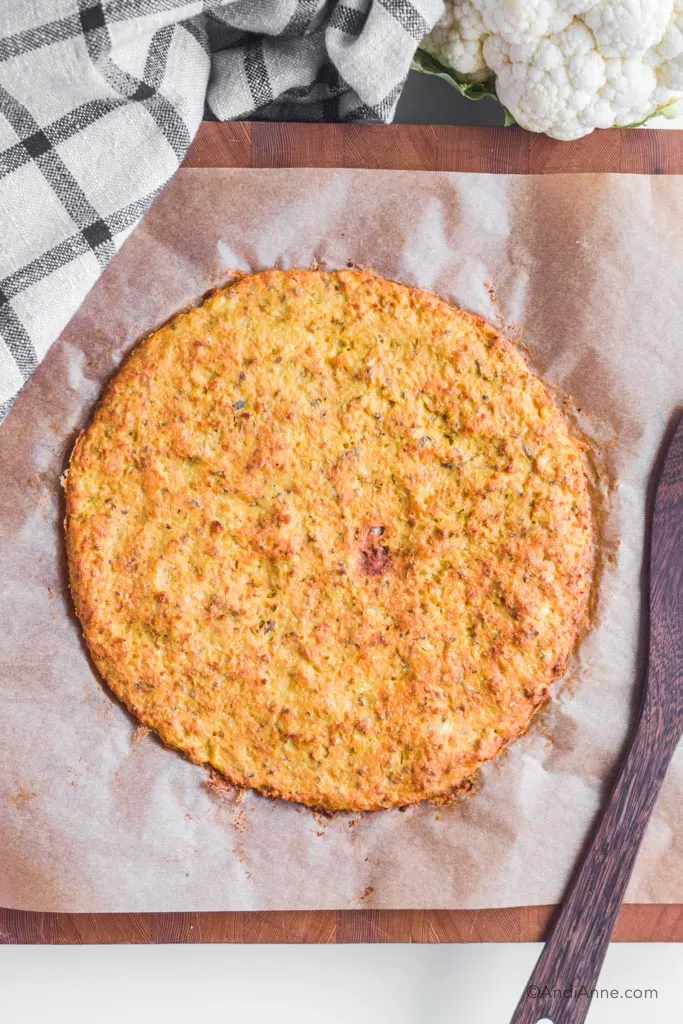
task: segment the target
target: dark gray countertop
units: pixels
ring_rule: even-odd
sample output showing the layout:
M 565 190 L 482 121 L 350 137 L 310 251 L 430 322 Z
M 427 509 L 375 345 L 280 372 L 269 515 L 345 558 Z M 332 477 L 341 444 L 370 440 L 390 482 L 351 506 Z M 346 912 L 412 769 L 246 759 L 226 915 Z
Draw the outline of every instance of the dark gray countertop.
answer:
M 453 87 L 438 77 L 411 71 L 397 106 L 395 121 L 401 123 L 430 124 L 457 124 L 504 125 L 504 117 L 501 107 L 492 99 L 474 101 L 466 99 Z

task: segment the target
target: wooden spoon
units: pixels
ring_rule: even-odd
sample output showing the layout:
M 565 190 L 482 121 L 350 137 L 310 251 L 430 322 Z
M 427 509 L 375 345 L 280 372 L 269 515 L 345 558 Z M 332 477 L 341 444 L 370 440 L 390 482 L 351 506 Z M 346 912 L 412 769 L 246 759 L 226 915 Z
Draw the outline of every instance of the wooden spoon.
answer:
M 649 651 L 647 675 L 638 722 L 615 784 L 591 842 L 550 929 L 547 940 L 510 1024 L 538 1024 L 541 1020 L 559 1024 L 582 1024 L 585 1020 L 633 865 L 659 790 L 683 730 L 683 415 L 679 420 L 662 466 L 656 491 L 652 523 L 649 582 Z

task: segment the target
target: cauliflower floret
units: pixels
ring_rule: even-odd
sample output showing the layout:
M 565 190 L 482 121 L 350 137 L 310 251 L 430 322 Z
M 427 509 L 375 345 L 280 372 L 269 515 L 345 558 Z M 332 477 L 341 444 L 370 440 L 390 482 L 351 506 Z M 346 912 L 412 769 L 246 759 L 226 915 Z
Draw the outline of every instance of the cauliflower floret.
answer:
M 463 75 L 476 74 L 478 81 L 494 79 L 497 96 L 521 126 L 562 139 L 576 139 L 598 128 L 642 122 L 658 112 L 672 112 L 683 93 L 683 0 L 446 0 L 446 14 L 422 46 L 440 61 Z
M 591 34 L 585 26 L 574 22 L 564 31 L 523 47 L 508 45 L 500 36 L 489 36 L 483 48 L 488 65 L 495 71 L 498 96 L 519 122 L 533 124 L 537 131 L 552 131 L 557 138 L 571 138 L 583 133 L 580 129 L 587 110 L 606 81 L 605 62 L 595 50 Z M 598 113 L 602 122 L 611 123 L 611 114 L 604 108 Z
M 485 26 L 481 14 L 470 0 L 465 0 L 457 5 L 447 5 L 442 19 L 424 41 L 422 45 L 424 49 L 450 67 L 457 68 L 460 73 L 474 81 L 487 79 L 490 73 L 483 58 L 482 45 L 486 35 Z
M 541 38 L 563 31 L 572 21 L 574 17 L 590 9 L 596 0 L 497 0 L 480 2 L 474 1 L 479 9 L 488 33 L 498 35 L 511 44 L 537 41 Z M 457 9 L 460 5 L 456 2 L 450 5 Z
M 591 5 L 585 16 L 585 22 L 594 34 L 597 48 L 603 56 L 616 58 L 625 57 L 640 57 L 662 40 L 674 9 L 673 0 L 611 0 Z
M 654 67 L 657 74 L 658 85 L 663 89 L 683 93 L 683 0 L 676 4 L 674 13 L 667 26 L 661 42 L 647 54 L 647 61 Z

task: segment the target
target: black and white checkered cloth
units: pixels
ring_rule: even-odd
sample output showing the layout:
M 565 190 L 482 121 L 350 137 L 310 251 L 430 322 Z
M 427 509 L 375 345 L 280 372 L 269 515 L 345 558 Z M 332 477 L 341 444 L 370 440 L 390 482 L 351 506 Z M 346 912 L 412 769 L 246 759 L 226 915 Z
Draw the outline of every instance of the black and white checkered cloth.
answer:
M 218 119 L 390 121 L 416 46 L 441 14 L 442 0 L 101 0 L 0 0 L 0 420 L 111 258 L 181 162 L 204 114 Z

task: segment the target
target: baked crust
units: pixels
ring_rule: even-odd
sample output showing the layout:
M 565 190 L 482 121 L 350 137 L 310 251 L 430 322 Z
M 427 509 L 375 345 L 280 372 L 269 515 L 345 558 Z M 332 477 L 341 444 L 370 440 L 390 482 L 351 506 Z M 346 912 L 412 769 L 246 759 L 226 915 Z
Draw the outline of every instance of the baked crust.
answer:
M 478 767 L 524 730 L 563 670 L 587 620 L 593 564 L 593 528 L 584 454 L 544 384 L 530 371 L 518 350 L 490 324 L 427 293 L 361 271 L 271 270 L 241 278 L 172 320 L 138 345 L 108 388 L 87 431 L 76 441 L 65 483 L 67 549 L 73 599 L 93 661 L 112 690 L 143 724 L 198 763 L 208 763 L 233 783 L 328 811 L 373 809 L 447 798 L 469 784 Z

